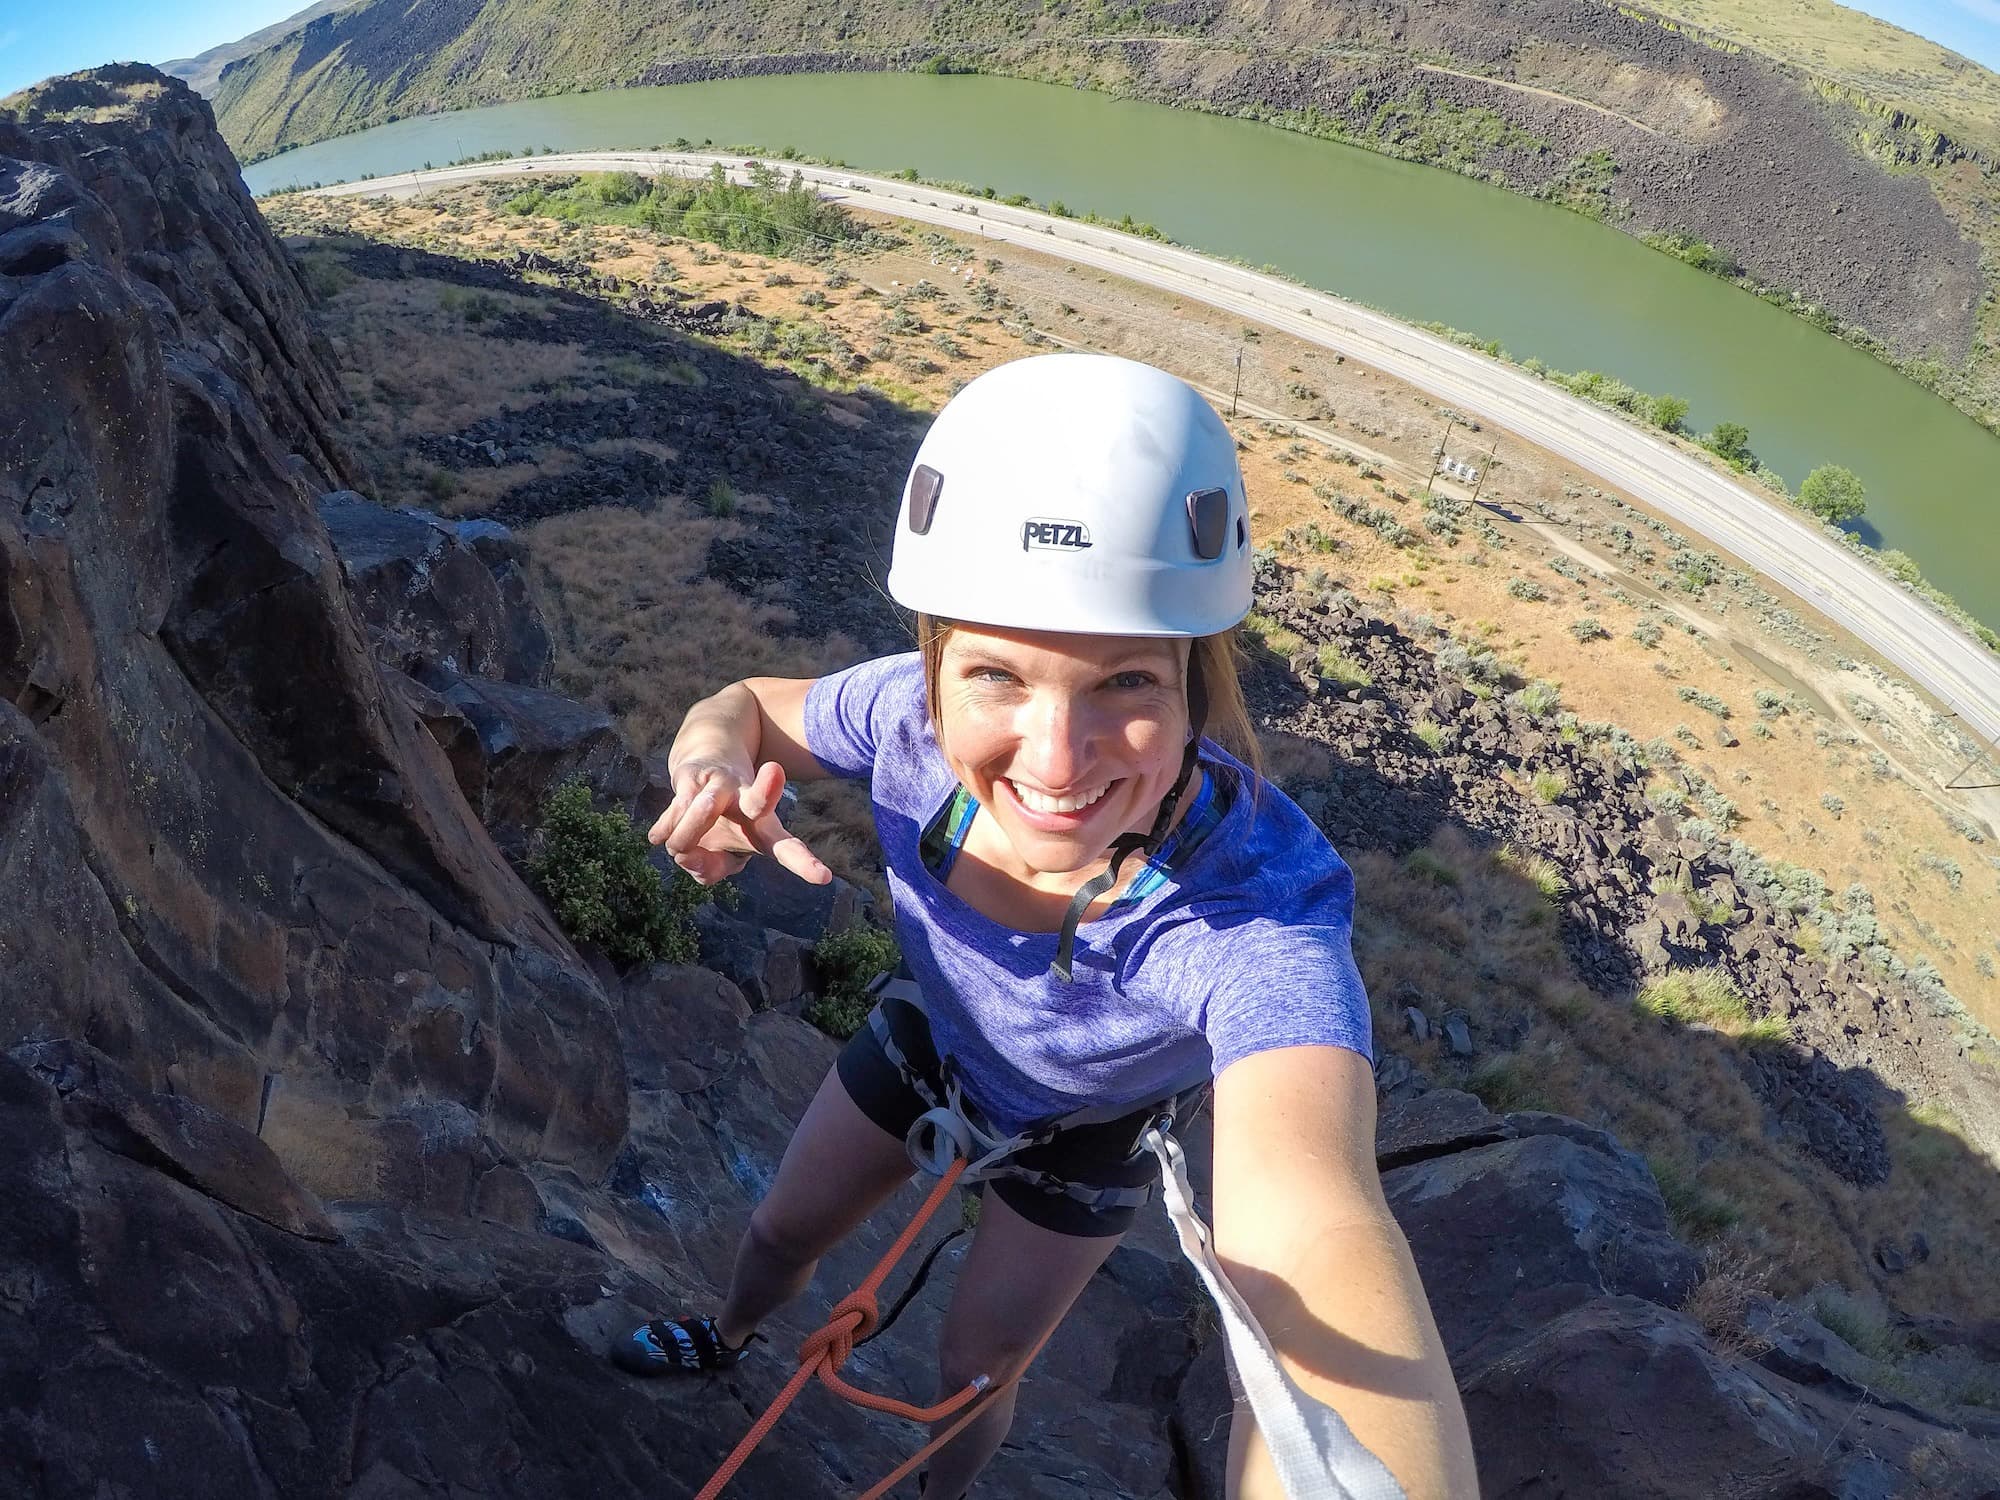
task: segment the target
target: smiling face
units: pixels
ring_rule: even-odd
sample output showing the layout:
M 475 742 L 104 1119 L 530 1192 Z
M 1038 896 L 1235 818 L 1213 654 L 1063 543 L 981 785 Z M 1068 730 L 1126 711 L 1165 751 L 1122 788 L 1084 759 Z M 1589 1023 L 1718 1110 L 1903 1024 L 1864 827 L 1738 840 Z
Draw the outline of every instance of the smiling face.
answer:
M 1189 644 L 1186 640 L 1071 635 L 957 624 L 946 638 L 937 662 L 936 701 L 940 744 L 953 773 L 994 820 L 1027 878 L 1071 875 L 1101 862 L 1114 838 L 1128 831 L 1146 832 L 1178 774 L 1189 727 L 1184 683 Z

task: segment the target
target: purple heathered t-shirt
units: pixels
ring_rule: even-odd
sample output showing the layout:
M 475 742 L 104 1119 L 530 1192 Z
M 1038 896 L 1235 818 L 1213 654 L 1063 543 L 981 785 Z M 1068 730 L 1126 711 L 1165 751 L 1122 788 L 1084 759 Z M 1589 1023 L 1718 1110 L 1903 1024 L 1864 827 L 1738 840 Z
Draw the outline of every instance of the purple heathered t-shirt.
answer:
M 912 653 L 867 662 L 815 681 L 805 702 L 806 747 L 830 773 L 868 778 L 904 959 L 927 1001 L 938 1051 L 955 1058 L 968 1091 L 995 1127 L 1008 1132 L 1089 1105 L 1142 1105 L 1190 1087 L 1252 1052 L 1301 1044 L 1335 1045 L 1372 1057 L 1369 1003 L 1351 953 L 1353 876 L 1323 835 L 1294 803 L 1269 784 L 1248 796 L 1248 770 L 1207 740 L 1202 760 L 1210 775 L 1237 778 L 1237 789 L 1222 820 L 1157 890 L 1080 926 L 1070 983 L 1050 973 L 1058 935 L 1015 931 L 985 917 L 937 881 L 920 857 L 921 836 L 957 787 L 929 725 L 920 657 Z

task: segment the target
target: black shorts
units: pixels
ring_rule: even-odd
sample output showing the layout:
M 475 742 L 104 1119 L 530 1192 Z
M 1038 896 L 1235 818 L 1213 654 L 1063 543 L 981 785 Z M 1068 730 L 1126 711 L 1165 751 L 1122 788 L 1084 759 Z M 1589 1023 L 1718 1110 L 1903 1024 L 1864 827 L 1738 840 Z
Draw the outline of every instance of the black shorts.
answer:
M 1065 1129 L 1049 1143 L 1024 1149 L 1014 1158 L 1021 1166 L 1082 1186 L 1130 1188 L 1152 1186 L 1159 1176 L 1155 1158 L 1139 1142 L 1146 1126 L 1160 1114 L 1159 1104 L 1143 1106 L 1114 1121 Z M 929 1107 L 882 1050 L 870 1025 L 864 1023 L 839 1054 L 835 1069 L 849 1096 L 867 1117 L 899 1140 Z M 1070 1196 L 1003 1176 L 981 1185 L 1033 1224 L 1057 1233 L 1086 1238 L 1122 1235 L 1136 1218 L 1136 1206 L 1094 1208 Z M 942 1074 L 925 1015 L 911 1004 L 887 998 L 877 1005 L 905 1059 L 943 1097 Z

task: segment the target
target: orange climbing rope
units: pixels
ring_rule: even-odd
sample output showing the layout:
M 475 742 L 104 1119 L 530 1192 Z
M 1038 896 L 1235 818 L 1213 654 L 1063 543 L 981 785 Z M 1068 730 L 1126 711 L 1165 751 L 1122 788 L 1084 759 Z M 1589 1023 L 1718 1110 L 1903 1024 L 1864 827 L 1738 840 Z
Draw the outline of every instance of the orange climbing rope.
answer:
M 918 1212 L 861 1285 L 832 1308 L 827 1324 L 809 1335 L 800 1346 L 800 1366 L 700 1492 L 695 1500 L 715 1500 L 813 1376 L 850 1403 L 924 1424 L 933 1423 L 960 1412 L 984 1393 L 996 1393 L 1012 1380 L 995 1387 L 984 1374 L 936 1406 L 921 1407 L 859 1389 L 842 1379 L 838 1372 L 857 1343 L 877 1326 L 880 1316 L 875 1294 L 949 1193 L 967 1164 L 961 1157 L 946 1170 Z M 891 1474 L 856 1500 L 876 1500 L 978 1415 L 976 1405 Z

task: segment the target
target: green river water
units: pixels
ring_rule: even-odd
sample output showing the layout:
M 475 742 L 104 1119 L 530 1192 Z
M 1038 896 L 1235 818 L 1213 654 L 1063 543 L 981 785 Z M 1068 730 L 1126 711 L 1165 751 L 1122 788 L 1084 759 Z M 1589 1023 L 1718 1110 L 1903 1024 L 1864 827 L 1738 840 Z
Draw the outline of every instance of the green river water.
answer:
M 1275 267 L 1304 282 L 1414 320 L 1437 320 L 1499 340 L 1514 357 L 1612 374 L 1643 390 L 1686 396 L 1694 430 L 1728 419 L 1748 425 L 1754 450 L 1794 487 L 1817 463 L 1842 463 L 1867 485 L 1869 541 L 1910 552 L 1931 579 L 1984 621 L 2000 627 L 2000 527 L 1989 515 L 2000 440 L 1893 370 L 1798 319 L 1594 221 L 1469 179 L 1258 124 L 1005 78 L 872 73 L 792 76 L 586 93 L 416 118 L 299 149 L 245 170 L 252 191 L 398 172 L 498 149 L 652 147 L 683 138 L 798 150 L 878 172 L 913 167 L 925 177 L 982 184 L 1114 218 L 1127 212 L 1189 246 Z

